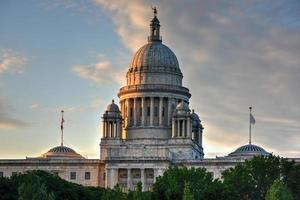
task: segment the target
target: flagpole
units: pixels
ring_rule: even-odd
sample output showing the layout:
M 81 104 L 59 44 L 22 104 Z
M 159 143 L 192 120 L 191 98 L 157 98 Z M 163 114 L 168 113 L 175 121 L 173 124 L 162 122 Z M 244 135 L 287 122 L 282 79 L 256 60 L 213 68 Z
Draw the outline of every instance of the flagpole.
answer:
M 249 117 L 249 144 L 251 144 L 251 115 L 252 107 L 249 107 L 250 112 Z
M 61 121 L 61 146 L 63 146 L 63 116 L 64 110 L 62 110 L 61 113 L 61 118 L 62 116 Z

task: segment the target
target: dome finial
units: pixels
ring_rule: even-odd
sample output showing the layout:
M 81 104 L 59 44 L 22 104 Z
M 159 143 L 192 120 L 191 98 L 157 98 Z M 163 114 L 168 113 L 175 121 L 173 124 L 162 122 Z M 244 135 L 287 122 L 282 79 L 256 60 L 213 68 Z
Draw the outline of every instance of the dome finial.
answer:
M 152 9 L 154 13 L 154 17 L 151 21 L 150 26 L 150 36 L 148 38 L 148 42 L 161 42 L 160 31 L 160 23 L 157 17 L 157 9 L 156 7 L 152 7 Z
M 153 8 L 152 6 L 152 9 L 154 13 L 154 17 L 158 16 L 157 15 L 157 9 L 155 5 Z

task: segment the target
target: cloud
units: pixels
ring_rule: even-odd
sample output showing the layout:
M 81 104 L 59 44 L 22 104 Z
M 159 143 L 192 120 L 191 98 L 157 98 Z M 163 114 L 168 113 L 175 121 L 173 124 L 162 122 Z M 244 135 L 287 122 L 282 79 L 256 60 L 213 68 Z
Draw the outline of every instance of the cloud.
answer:
M 19 55 L 10 50 L 4 49 L 6 50 L 0 50 L 0 74 L 5 72 L 16 73 L 22 73 L 26 64 L 28 60 L 26 57 Z
M 16 118 L 14 112 L 13 114 L 14 110 L 3 98 L 0 98 L 0 129 L 13 129 L 20 128 L 28 126 L 28 123 L 25 122 Z
M 300 95 L 298 91 L 300 86 L 300 36 L 300 18 L 299 13 L 300 5 L 299 1 L 291 1 L 288 5 L 284 0 L 270 1 L 242 1 L 238 2 L 226 1 L 219 2 L 211 1 L 187 1 L 175 0 L 154 2 L 158 7 L 158 17 L 161 22 L 161 28 L 163 40 L 177 54 L 184 77 L 184 85 L 188 87 L 192 94 L 191 104 L 199 113 L 205 127 L 204 142 L 211 152 L 220 152 L 220 146 L 225 150 L 247 143 L 248 137 L 248 107 L 252 104 L 257 123 L 253 128 L 253 140 L 264 147 L 284 156 L 300 154 L 299 145 L 294 138 L 299 135 L 300 128 L 297 124 L 300 119 Z M 151 4 L 147 1 L 132 0 L 128 1 L 124 0 L 116 1 L 94 0 L 95 4 L 101 7 L 113 21 L 116 32 L 125 46 L 134 52 L 145 43 L 149 30 L 149 22 L 152 17 Z
M 72 67 L 72 71 L 82 78 L 85 79 L 89 80 L 92 84 L 104 84 L 115 83 L 120 84 L 120 85 L 124 83 L 123 77 L 123 73 L 118 69 L 112 65 L 111 61 L 105 56 L 100 54 L 99 56 L 98 54 L 98 61 L 92 64 L 82 65 L 77 65 Z

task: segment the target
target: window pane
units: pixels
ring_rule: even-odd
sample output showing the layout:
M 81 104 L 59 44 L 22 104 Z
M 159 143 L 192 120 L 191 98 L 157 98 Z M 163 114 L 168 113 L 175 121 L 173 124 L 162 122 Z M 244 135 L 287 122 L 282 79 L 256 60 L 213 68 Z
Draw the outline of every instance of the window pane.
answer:
M 90 172 L 85 172 L 85 178 L 86 180 L 90 180 Z
M 71 172 L 70 174 L 70 178 L 71 180 L 75 180 L 76 178 L 76 172 Z

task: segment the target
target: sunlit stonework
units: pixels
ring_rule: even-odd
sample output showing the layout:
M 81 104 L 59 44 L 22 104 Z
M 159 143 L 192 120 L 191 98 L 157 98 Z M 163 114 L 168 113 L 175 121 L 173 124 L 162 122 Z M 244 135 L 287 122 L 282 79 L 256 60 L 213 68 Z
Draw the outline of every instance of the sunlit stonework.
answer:
M 215 178 L 220 178 L 223 171 L 255 155 L 269 155 L 264 149 L 250 143 L 239 148 L 227 156 L 210 159 L 205 159 L 202 145 L 203 129 L 200 117 L 189 107 L 189 100 L 191 96 L 189 89 L 182 85 L 183 76 L 176 56 L 166 45 L 162 44 L 162 39 L 160 35 L 160 23 L 156 15 L 157 13 L 155 8 L 154 17 L 150 23 L 150 33 L 147 44 L 143 46 L 134 54 L 126 76 L 127 84 L 118 91 L 119 105 L 113 101 L 107 107 L 102 117 L 102 136 L 100 146 L 100 159 L 89 159 L 85 158 L 72 149 L 62 144 L 37 157 L 28 157 L 24 159 L 16 159 L 0 160 L 0 176 L 9 177 L 15 173 L 20 173 L 30 170 L 45 170 L 55 174 L 66 180 L 87 186 L 113 187 L 118 184 L 125 190 L 133 190 L 138 182 L 142 183 L 143 190 L 150 189 L 156 178 L 161 175 L 169 166 L 203 167 L 213 174 Z M 294 160 L 300 163 L 299 159 Z

